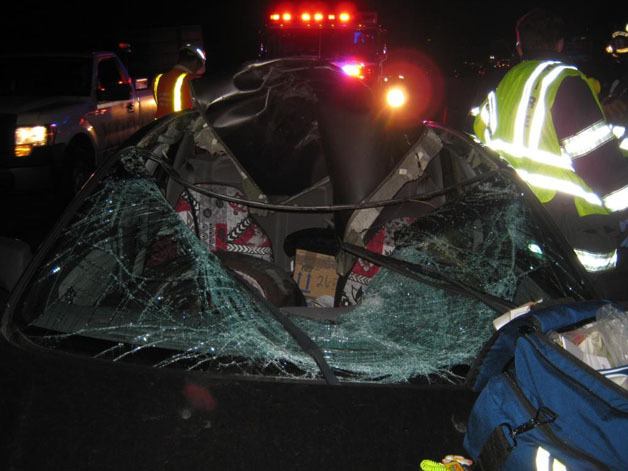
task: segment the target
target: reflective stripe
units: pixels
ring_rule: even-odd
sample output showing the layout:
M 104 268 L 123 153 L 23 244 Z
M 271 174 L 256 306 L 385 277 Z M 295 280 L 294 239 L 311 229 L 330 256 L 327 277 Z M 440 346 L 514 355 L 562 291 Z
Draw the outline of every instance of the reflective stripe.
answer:
M 606 208 L 613 212 L 621 211 L 628 208 L 628 186 L 624 186 L 624 187 L 613 192 L 603 197 L 604 204 Z
M 537 471 L 549 471 L 550 469 L 549 463 L 550 457 L 549 452 L 541 447 L 539 447 L 536 454 L 535 461 Z
M 470 115 L 473 117 L 477 117 L 480 113 L 480 107 L 475 107 L 470 110 Z
M 567 471 L 566 467 L 563 463 L 556 459 L 552 457 L 548 451 L 541 447 L 538 447 L 535 459 L 536 471 Z
M 576 70 L 576 68 L 571 66 L 560 66 L 555 68 L 544 77 L 541 83 L 541 89 L 536 103 L 530 132 L 528 142 L 529 147 L 536 149 L 538 149 L 540 143 L 541 133 L 545 122 L 546 110 L 546 97 L 548 88 L 558 77 L 564 70 Z
M 158 74 L 155 79 L 154 82 L 153 87 L 154 97 L 157 102 L 158 96 L 158 85 L 160 80 L 163 75 L 164 74 Z
M 173 109 L 174 112 L 178 112 L 182 110 L 182 89 L 184 80 L 188 74 L 183 72 L 177 79 L 174 86 Z
M 561 145 L 565 154 L 577 159 L 585 155 L 613 139 L 614 135 L 609 125 L 604 120 L 600 120 L 585 129 L 574 135 L 561 141 Z
M 628 151 L 628 138 L 625 138 L 620 142 L 619 147 L 621 150 Z
M 560 155 L 538 149 L 531 149 L 523 145 L 517 145 L 496 139 L 494 140 L 487 140 L 487 146 L 496 151 L 502 151 L 518 159 L 525 159 L 544 164 L 550 166 L 568 170 L 573 170 L 572 160 L 567 156 Z
M 495 94 L 492 90 L 488 95 L 488 121 L 490 126 L 491 134 L 494 134 L 496 131 L 498 122 L 497 103 Z
M 540 174 L 534 174 L 522 169 L 515 169 L 521 179 L 530 184 L 539 188 L 556 191 L 574 196 L 579 197 L 594 205 L 603 206 L 602 200 L 595 193 L 587 191 L 576 183 L 570 180 L 564 180 L 557 178 Z
M 490 118 L 489 112 L 487 103 L 481 108 L 480 114 L 480 118 L 484 125 L 488 126 Z
M 514 143 L 518 145 L 523 145 L 524 141 L 525 120 L 533 86 L 540 74 L 549 66 L 558 63 L 557 61 L 550 61 L 541 63 L 537 66 L 526 82 L 520 102 L 517 110 L 514 129 Z
M 617 250 L 606 253 L 596 253 L 577 249 L 573 249 L 581 263 L 587 272 L 597 272 L 615 269 L 617 262 Z
M 619 126 L 611 125 L 612 132 L 615 136 L 618 139 L 622 139 L 622 138 L 624 135 L 626 130 L 624 126 Z

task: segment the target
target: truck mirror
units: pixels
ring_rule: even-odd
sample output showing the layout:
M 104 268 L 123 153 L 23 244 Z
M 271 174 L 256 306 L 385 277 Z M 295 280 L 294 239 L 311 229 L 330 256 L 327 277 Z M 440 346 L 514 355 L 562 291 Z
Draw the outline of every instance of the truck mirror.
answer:
M 139 78 L 135 80 L 135 89 L 139 91 L 148 89 L 148 79 L 146 78 Z
M 30 246 L 21 240 L 4 237 L 0 237 L 0 260 L 3 260 L 0 264 L 0 289 L 9 292 L 13 289 L 20 277 L 30 261 L 31 257 L 31 253 Z

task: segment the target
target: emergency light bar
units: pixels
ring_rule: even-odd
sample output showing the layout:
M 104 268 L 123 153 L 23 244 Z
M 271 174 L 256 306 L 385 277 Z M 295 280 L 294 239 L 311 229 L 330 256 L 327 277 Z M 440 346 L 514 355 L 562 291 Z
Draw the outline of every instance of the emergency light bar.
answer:
M 272 27 L 289 28 L 308 28 L 317 27 L 321 28 L 326 27 L 332 28 L 339 27 L 344 27 L 356 24 L 377 24 L 376 14 L 371 12 L 367 13 L 357 13 L 351 5 L 342 5 L 337 9 L 330 11 L 324 8 L 314 8 L 302 7 L 290 5 L 284 8 L 278 7 L 273 10 L 268 16 L 269 19 L 268 26 Z

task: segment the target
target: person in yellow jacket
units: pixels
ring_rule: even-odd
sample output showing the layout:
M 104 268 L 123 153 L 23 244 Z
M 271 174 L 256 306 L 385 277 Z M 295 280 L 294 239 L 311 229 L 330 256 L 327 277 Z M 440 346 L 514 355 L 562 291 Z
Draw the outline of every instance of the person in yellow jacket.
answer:
M 514 168 L 521 179 L 526 182 L 557 224 L 587 271 L 597 273 L 611 270 L 617 265 L 619 238 L 619 222 L 627 217 L 628 199 L 628 160 L 620 154 L 617 140 L 605 118 L 596 93 L 585 76 L 562 56 L 564 45 L 564 23 L 559 17 L 543 9 L 534 9 L 517 21 L 517 51 L 523 60 L 510 70 L 477 110 L 473 131 L 484 144 L 494 150 Z
M 206 59 L 205 54 L 201 49 L 190 45 L 187 45 L 180 50 L 177 63 L 170 71 L 156 76 L 153 85 L 154 96 L 157 104 L 156 119 L 169 114 L 192 108 L 193 104 L 190 83 L 191 80 L 199 76 L 204 72 Z

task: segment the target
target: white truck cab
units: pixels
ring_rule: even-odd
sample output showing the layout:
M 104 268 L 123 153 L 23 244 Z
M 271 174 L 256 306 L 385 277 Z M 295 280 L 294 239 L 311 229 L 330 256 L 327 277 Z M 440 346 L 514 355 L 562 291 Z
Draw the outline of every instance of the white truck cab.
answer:
M 55 188 L 71 193 L 76 191 L 107 152 L 115 148 L 146 124 L 154 119 L 156 104 L 151 92 L 145 85 L 145 81 L 139 81 L 143 86 L 138 88 L 117 56 L 109 51 L 77 54 L 20 54 L 0 56 L 0 190 L 16 191 L 49 188 Z

